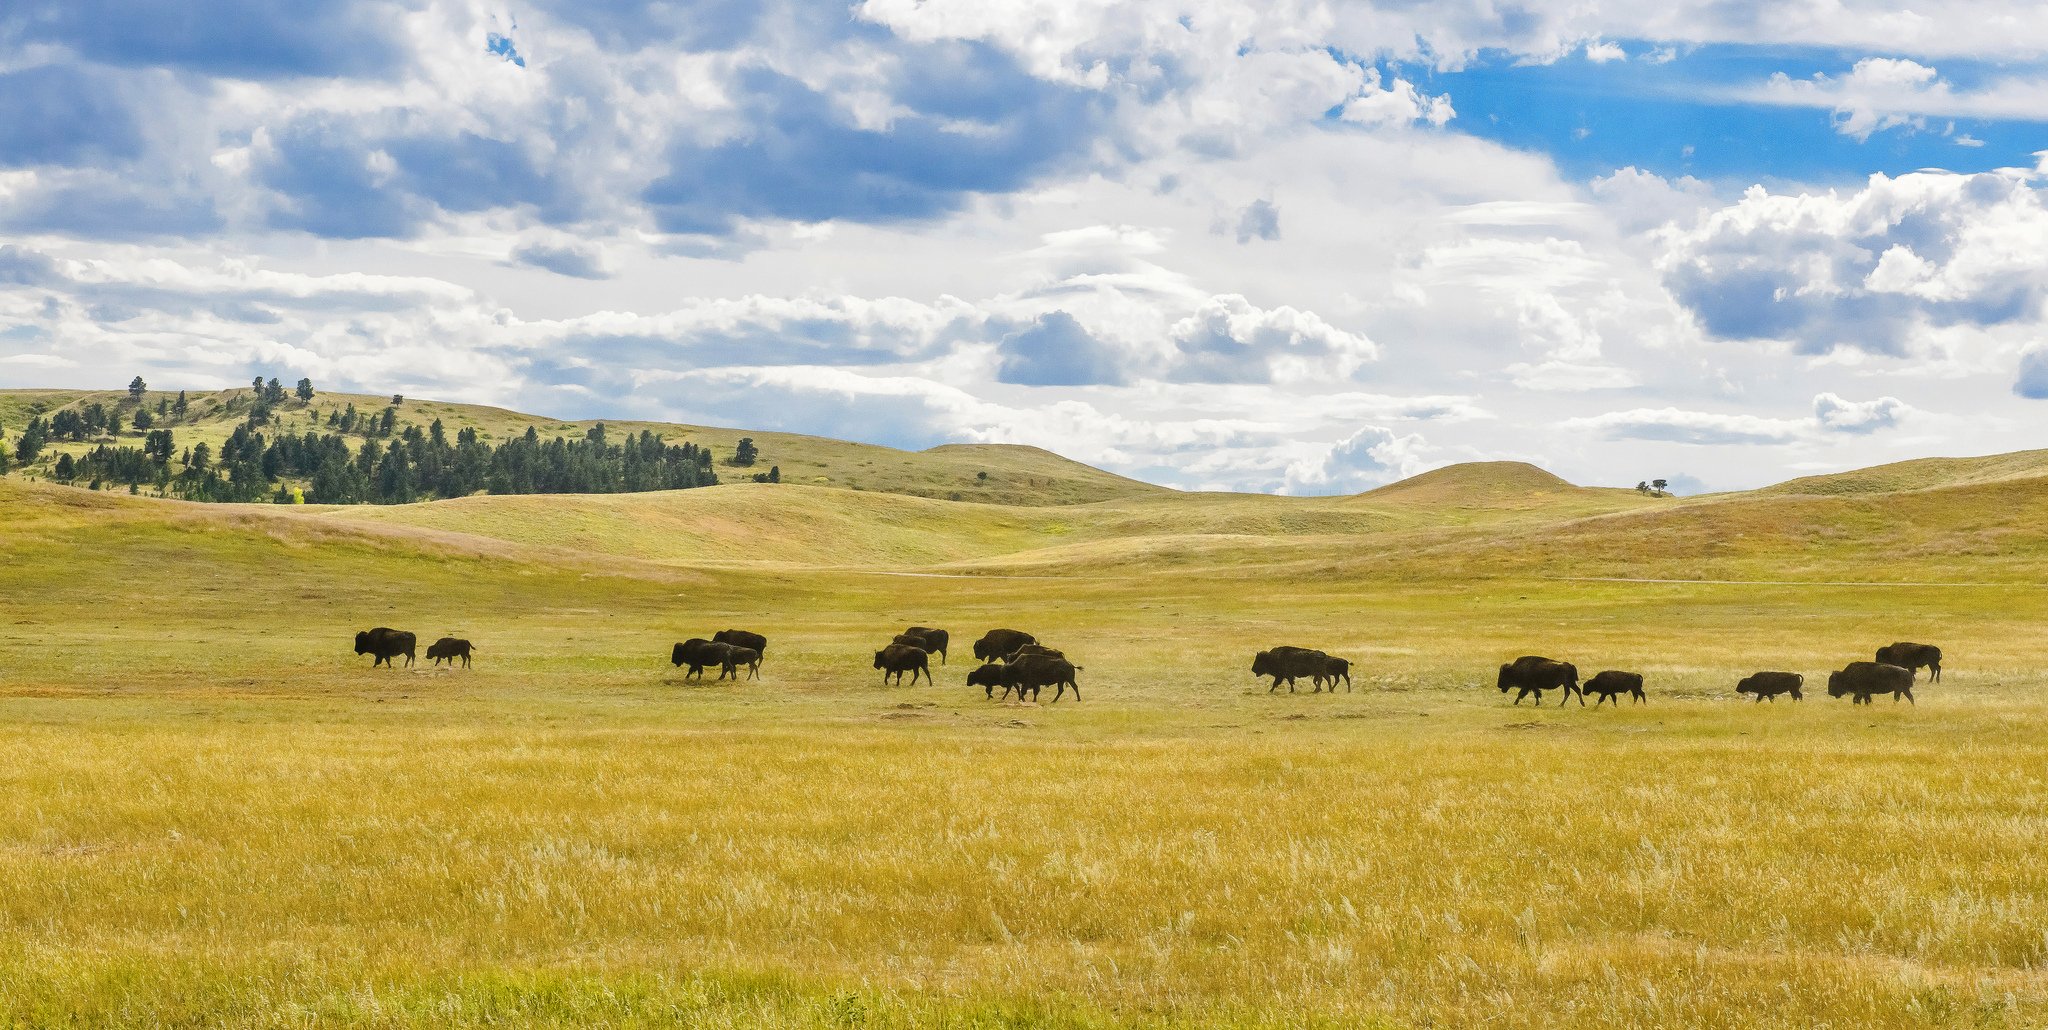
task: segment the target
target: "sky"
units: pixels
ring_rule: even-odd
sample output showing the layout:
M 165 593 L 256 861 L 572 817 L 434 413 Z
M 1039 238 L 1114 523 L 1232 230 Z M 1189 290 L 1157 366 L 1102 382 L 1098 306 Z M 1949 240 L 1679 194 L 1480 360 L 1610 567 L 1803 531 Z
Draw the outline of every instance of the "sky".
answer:
M 1524 459 L 1585 485 L 1666 479 L 1682 493 L 1732 489 L 1905 458 L 2048 447 L 2048 25 L 2035 0 L 1382 0 L 861 0 L 544 0 L 515 4 L 455 0 L 9 0 L 0 19 L 0 387 L 221 388 L 269 375 L 331 389 L 488 403 L 560 418 L 649 419 L 811 433 L 914 449 L 950 442 L 1023 443 L 1171 487 L 1327 494 L 1362 490 L 1455 461 Z

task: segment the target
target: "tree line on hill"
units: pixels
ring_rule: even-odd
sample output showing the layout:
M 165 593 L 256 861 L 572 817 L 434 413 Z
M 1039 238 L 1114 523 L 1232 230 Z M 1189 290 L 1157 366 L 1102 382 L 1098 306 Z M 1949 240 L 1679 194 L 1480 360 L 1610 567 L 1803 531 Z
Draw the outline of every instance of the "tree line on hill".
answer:
M 72 484 L 153 486 L 164 495 L 211 502 L 300 501 L 329 504 L 398 503 L 478 494 L 611 493 L 684 489 L 718 484 L 710 449 L 688 442 L 672 445 L 648 430 L 613 440 L 600 422 L 579 438 L 544 438 L 535 430 L 491 446 L 472 428 L 462 428 L 451 441 L 440 419 L 425 428 L 398 420 L 399 395 L 382 412 L 359 413 L 353 404 L 327 412 L 326 432 L 261 431 L 287 397 L 279 381 L 256 379 L 251 394 L 231 397 L 224 410 L 247 413 L 217 451 L 202 441 L 179 453 L 171 428 L 156 428 L 139 376 L 128 389 L 134 412 L 97 402 L 32 418 L 16 443 L 12 461 L 25 467 L 40 460 L 52 441 L 84 442 L 132 425 L 145 435 L 140 447 L 103 443 L 86 452 L 61 452 L 47 470 L 49 478 Z M 181 392 L 176 401 L 160 398 L 161 419 L 180 419 L 190 411 L 190 400 Z M 748 438 L 741 440 L 729 465 L 749 467 L 758 460 L 758 447 Z M 296 395 L 303 408 L 315 395 L 310 380 L 300 380 Z M 779 466 L 753 476 L 758 482 L 780 482 Z M 0 473 L 10 466 L 5 450 L 0 447 Z

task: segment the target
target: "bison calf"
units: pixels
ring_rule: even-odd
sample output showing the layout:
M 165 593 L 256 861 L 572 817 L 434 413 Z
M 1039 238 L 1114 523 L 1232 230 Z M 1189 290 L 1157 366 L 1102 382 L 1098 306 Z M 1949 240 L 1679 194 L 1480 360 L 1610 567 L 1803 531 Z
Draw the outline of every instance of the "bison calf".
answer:
M 895 684 L 901 685 L 901 677 L 906 671 L 912 675 L 912 685 L 916 685 L 920 672 L 929 683 L 931 679 L 928 664 L 928 653 L 921 648 L 909 645 L 893 644 L 875 653 L 873 667 L 884 672 L 883 679 L 886 684 L 893 675 Z
M 1739 694 L 1754 694 L 1756 702 L 1760 703 L 1767 699 L 1774 701 L 1779 694 L 1789 694 L 1795 701 L 1802 700 L 1803 675 L 1797 673 L 1778 671 L 1766 671 L 1756 673 L 1740 681 L 1735 691 Z
M 437 665 L 444 659 L 452 666 L 459 657 L 463 667 L 468 668 L 471 664 L 471 654 L 474 648 L 469 640 L 449 637 L 443 637 L 431 644 L 427 651 L 427 657 Z
M 1643 687 L 1643 678 L 1641 674 L 1612 670 L 1601 672 L 1580 686 L 1581 693 L 1600 695 L 1594 706 L 1606 701 L 1611 701 L 1618 705 L 1618 696 L 1625 693 L 1631 695 L 1634 702 L 1644 702 L 1646 697 Z

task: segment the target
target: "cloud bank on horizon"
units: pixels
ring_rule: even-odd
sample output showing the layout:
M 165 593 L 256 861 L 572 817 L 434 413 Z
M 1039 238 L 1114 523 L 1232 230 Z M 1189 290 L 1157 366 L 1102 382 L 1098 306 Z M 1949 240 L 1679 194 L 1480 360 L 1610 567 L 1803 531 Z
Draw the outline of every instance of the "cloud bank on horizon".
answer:
M 1351 492 L 1456 460 L 1529 459 L 1578 482 L 1622 485 L 1653 477 L 1726 488 L 1911 456 L 2035 447 L 2048 376 L 2048 24 L 2031 0 L 1391 4 L 1311 0 L 861 0 L 540 0 L 515 7 L 476 0 L 222 0 L 14 0 L 0 19 L 0 386 L 110 386 L 138 372 L 157 385 L 202 388 L 308 375 L 324 386 L 494 403 L 564 417 L 651 418 L 820 433 L 910 448 L 954 441 L 1030 443 L 1169 486 Z

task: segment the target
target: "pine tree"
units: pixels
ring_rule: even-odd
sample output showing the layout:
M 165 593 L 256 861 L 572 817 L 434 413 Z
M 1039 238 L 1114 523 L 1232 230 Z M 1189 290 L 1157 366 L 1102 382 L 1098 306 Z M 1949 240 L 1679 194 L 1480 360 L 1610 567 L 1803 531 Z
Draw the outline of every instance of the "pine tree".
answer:
M 315 396 L 315 391 L 310 378 L 303 378 L 297 383 L 296 394 L 301 401 L 310 402 Z
M 75 462 L 72 456 L 67 453 L 59 456 L 52 474 L 55 479 L 66 482 L 73 480 L 77 475 Z
M 172 407 L 173 412 L 180 418 L 184 417 L 188 413 L 189 407 L 189 403 L 186 392 L 181 390 Z
M 137 375 L 131 381 L 128 387 L 128 392 L 132 400 L 139 403 L 147 390 L 147 385 L 141 376 Z
M 758 457 L 758 449 L 751 437 L 743 437 L 737 444 L 731 464 L 741 467 L 749 467 L 755 464 Z

